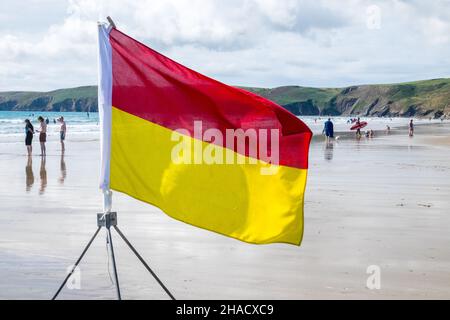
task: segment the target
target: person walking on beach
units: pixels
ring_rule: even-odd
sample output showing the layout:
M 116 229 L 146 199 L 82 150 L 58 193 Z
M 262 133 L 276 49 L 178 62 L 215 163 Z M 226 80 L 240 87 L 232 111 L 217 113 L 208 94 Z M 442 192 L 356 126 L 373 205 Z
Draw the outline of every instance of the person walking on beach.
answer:
M 331 120 L 331 118 L 327 118 L 329 119 L 324 123 L 324 127 L 323 132 L 326 136 L 326 142 L 329 142 L 330 138 L 333 138 L 334 136 L 334 128 L 333 124 Z
M 414 128 L 413 119 L 411 119 L 409 125 L 409 136 L 412 137 L 413 137 L 414 133 Z
M 63 153 L 65 150 L 65 146 L 64 142 L 66 135 L 66 124 L 62 115 L 58 120 L 60 123 L 60 139 L 62 150 Z
M 27 148 L 28 157 L 29 156 L 31 156 L 32 152 L 32 143 L 34 131 L 34 128 L 29 119 L 26 119 L 25 122 L 25 133 L 26 135 L 25 140 L 25 144 Z
M 40 126 L 39 130 L 35 130 L 41 134 L 39 134 L 39 138 L 41 149 L 41 155 L 44 156 L 46 155 L 46 147 L 45 145 L 46 141 L 46 137 L 47 125 L 43 117 L 39 115 L 38 120 L 40 122 Z

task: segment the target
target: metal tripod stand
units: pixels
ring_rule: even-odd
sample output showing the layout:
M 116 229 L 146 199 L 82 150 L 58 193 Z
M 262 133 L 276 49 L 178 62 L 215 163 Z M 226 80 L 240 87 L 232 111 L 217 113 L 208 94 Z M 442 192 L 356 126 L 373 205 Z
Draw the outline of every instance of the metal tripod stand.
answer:
M 111 253 L 112 262 L 115 281 L 115 284 L 117 295 L 118 300 L 121 300 L 121 294 L 115 258 L 113 245 L 111 233 L 111 227 L 113 227 L 120 236 L 149 272 L 172 300 L 176 300 L 167 288 L 149 266 L 124 235 L 117 226 L 117 213 L 115 212 L 97 213 L 97 225 L 98 227 L 94 234 L 84 249 L 82 253 L 72 268 L 70 272 L 66 277 L 57 291 L 51 300 L 55 300 L 67 282 L 75 271 L 77 267 L 86 253 L 102 227 L 105 227 L 107 230 L 107 234 L 109 246 Z

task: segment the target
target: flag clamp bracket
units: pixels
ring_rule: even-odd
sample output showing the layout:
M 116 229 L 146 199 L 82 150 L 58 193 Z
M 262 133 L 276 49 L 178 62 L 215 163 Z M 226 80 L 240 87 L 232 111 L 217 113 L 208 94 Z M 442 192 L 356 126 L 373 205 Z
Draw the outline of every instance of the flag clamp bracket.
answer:
M 105 227 L 109 229 L 112 226 L 117 226 L 117 212 L 109 212 L 105 213 L 98 213 L 97 216 L 97 226 L 100 227 Z

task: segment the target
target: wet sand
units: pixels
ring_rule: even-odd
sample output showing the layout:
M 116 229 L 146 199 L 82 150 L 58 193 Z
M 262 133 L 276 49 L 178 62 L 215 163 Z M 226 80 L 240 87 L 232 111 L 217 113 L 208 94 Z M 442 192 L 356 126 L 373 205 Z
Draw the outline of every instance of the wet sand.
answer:
M 378 132 L 374 139 L 343 138 L 327 146 L 321 137 L 316 138 L 311 146 L 310 163 L 305 208 L 305 232 L 302 247 L 278 244 L 260 246 L 247 244 L 187 225 L 169 218 L 157 209 L 115 192 L 112 205 L 119 214 L 119 226 L 178 299 L 358 299 L 450 299 L 450 123 L 416 127 L 416 137 L 411 139 L 404 133 L 394 132 L 388 136 Z M 0 299 L 50 299 L 65 275 L 66 268 L 74 262 L 96 228 L 96 213 L 101 210 L 101 194 L 97 188 L 99 141 L 84 139 L 71 140 L 69 134 L 64 158 L 55 137 L 50 137 L 46 162 L 35 156 L 29 162 L 22 143 L 1 143 L 0 151 Z M 63 289 L 60 299 L 115 299 L 115 292 L 108 271 L 105 236 L 103 230 L 81 264 L 81 290 Z M 165 299 L 166 295 L 115 234 L 114 241 L 123 298 L 130 299 Z M 381 269 L 381 290 L 369 290 L 366 286 L 368 265 L 378 265 Z

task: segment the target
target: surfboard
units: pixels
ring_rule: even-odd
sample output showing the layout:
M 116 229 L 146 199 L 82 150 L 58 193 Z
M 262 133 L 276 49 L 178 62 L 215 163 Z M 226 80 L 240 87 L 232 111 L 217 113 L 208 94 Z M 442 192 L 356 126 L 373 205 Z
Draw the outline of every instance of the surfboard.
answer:
M 364 121 L 362 121 L 358 124 L 356 124 L 351 127 L 350 130 L 355 130 L 363 128 L 366 126 L 367 126 L 368 123 Z

